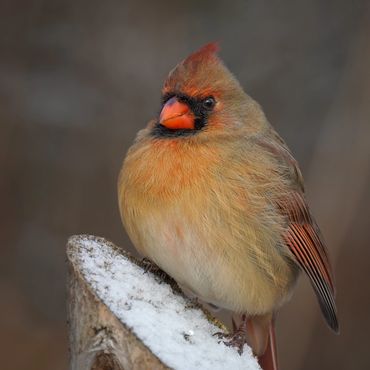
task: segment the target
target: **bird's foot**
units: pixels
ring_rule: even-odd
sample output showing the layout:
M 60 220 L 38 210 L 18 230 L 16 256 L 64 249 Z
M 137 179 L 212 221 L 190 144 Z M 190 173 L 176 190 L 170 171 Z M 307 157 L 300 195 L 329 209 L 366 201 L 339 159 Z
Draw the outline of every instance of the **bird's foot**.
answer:
M 141 260 L 144 269 L 144 273 L 149 273 L 149 272 L 157 276 L 163 280 L 164 280 L 169 277 L 168 276 L 167 274 L 154 263 L 149 259 L 145 257 Z
M 169 284 L 174 292 L 178 293 L 182 292 L 175 280 L 171 277 L 164 271 L 158 266 L 149 259 L 148 258 L 144 258 L 141 260 L 141 264 L 144 270 L 144 274 L 147 273 L 151 273 L 155 276 L 156 280 L 160 283 L 165 283 Z
M 153 272 L 157 272 L 158 269 L 159 271 L 159 267 L 155 264 L 149 259 L 145 257 L 141 260 L 141 264 L 142 263 L 144 269 L 144 273 Z
M 212 335 L 219 337 L 220 341 L 224 339 L 227 339 L 222 342 L 229 347 L 233 347 L 237 348 L 239 355 L 242 355 L 244 346 L 247 342 L 248 337 L 247 336 L 247 324 L 248 318 L 244 313 L 241 318 L 241 323 L 237 326 L 233 319 L 233 332 L 231 333 L 218 332 Z
M 239 355 L 242 355 L 244 347 L 244 344 L 248 343 L 247 342 L 247 335 L 244 329 L 239 329 L 232 333 L 229 333 L 217 332 L 212 335 L 217 337 L 220 341 L 224 339 L 226 339 L 222 342 L 227 346 L 229 347 L 233 347 L 237 348 Z

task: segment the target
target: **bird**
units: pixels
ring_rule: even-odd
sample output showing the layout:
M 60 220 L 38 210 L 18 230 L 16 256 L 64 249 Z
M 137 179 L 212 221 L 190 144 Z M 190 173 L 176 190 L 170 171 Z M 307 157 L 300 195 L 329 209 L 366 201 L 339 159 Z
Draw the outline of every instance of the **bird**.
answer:
M 327 324 L 335 333 L 339 333 L 333 273 L 324 239 L 307 203 L 302 175 L 297 162 L 286 144 L 268 121 L 260 105 L 246 93 L 236 78 L 229 70 L 219 56 L 219 44 L 213 42 L 202 47 L 188 56 L 171 70 L 163 85 L 160 113 L 139 131 L 123 162 L 118 179 L 118 202 L 123 225 L 138 252 L 173 278 L 184 291 L 190 292 L 203 301 L 241 316 L 240 322 L 230 334 L 214 333 L 242 353 L 244 344 L 249 343 L 262 368 L 266 370 L 278 369 L 274 328 L 277 311 L 291 298 L 301 271 L 308 276 Z

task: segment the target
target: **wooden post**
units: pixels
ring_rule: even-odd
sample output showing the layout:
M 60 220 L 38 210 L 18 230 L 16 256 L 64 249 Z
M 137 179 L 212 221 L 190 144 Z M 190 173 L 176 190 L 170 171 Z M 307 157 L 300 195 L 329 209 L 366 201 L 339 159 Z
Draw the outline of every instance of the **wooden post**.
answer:
M 67 245 L 68 281 L 68 313 L 70 352 L 70 370 L 99 370 L 178 369 L 192 368 L 181 362 L 178 367 L 171 356 L 167 356 L 165 351 L 163 356 L 156 346 L 158 354 L 154 354 L 150 346 L 157 341 L 172 341 L 159 332 L 139 334 L 150 344 L 144 344 L 136 333 L 141 331 L 132 324 L 128 325 L 123 319 L 118 317 L 113 311 L 126 313 L 123 309 L 138 302 L 138 298 L 131 291 L 124 300 L 119 295 L 121 284 L 118 279 L 118 290 L 106 293 L 113 283 L 116 274 L 123 270 L 120 266 L 116 268 L 114 264 L 122 261 L 142 268 L 142 262 L 137 261 L 130 255 L 104 239 L 91 236 L 82 235 L 70 238 Z M 194 321 L 195 327 L 202 326 L 197 333 L 198 337 L 208 336 L 210 341 L 216 345 L 215 356 L 221 356 L 222 362 L 227 362 L 227 356 L 230 352 L 230 363 L 233 369 L 259 369 L 258 365 L 247 347 L 246 356 L 235 355 L 236 351 L 225 346 L 221 343 L 217 345 L 217 340 L 210 334 L 201 331 L 218 331 L 226 329 L 215 319 L 206 317 L 200 307 L 195 307 L 194 303 L 185 298 L 180 298 L 185 301 L 183 310 L 187 314 L 194 312 L 197 317 L 201 311 L 202 320 L 211 320 L 211 329 L 203 329 L 204 324 L 199 325 Z M 202 351 L 196 350 L 196 341 L 192 342 L 193 347 L 188 348 L 191 341 L 192 329 L 189 333 L 181 332 L 175 341 L 180 341 L 180 347 L 190 351 L 192 360 L 199 364 L 199 369 L 224 368 L 213 364 L 217 359 L 205 356 Z M 123 292 L 125 283 L 132 290 L 131 284 L 136 287 L 139 296 L 145 289 L 133 278 L 121 278 Z M 160 310 L 161 301 L 155 302 L 156 297 L 148 299 L 144 302 L 150 308 L 152 302 L 154 310 Z M 151 275 L 152 283 L 157 284 L 156 292 L 165 288 L 166 283 Z M 176 284 L 170 281 L 175 291 L 170 293 L 178 305 L 179 294 Z M 148 279 L 150 274 L 145 274 L 140 270 L 139 280 Z M 175 319 L 167 325 L 172 325 L 180 320 Z M 173 343 L 176 352 L 179 343 Z M 105 286 L 105 272 L 108 279 Z M 138 321 L 140 327 L 142 322 L 140 317 Z M 224 351 L 227 355 L 219 354 Z M 166 301 L 173 299 L 166 297 Z M 168 348 L 172 348 L 171 342 Z
M 68 298 L 68 309 L 71 370 L 101 370 L 158 369 L 169 369 L 160 362 L 123 323 L 119 321 L 109 309 L 95 294 L 85 280 L 81 273 L 77 250 L 80 246 L 77 238 L 73 238 L 68 242 L 67 251 L 69 273 Z

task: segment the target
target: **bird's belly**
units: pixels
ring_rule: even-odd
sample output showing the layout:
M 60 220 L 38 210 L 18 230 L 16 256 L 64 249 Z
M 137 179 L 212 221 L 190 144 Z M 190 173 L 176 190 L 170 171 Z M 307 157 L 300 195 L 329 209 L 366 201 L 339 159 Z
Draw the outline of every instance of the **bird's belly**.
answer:
M 140 227 L 141 241 L 141 252 L 148 257 L 177 281 L 179 285 L 184 286 L 191 290 L 198 295 L 210 290 L 209 283 L 206 278 L 205 264 L 205 258 L 206 251 L 202 247 L 202 243 L 196 231 L 183 220 L 176 219 L 173 215 L 168 217 L 156 216 L 147 221 L 142 221 Z
M 249 256 L 248 245 L 240 245 L 240 240 L 233 240 L 233 235 L 225 235 L 222 240 L 215 240 L 200 226 L 192 220 L 171 212 L 162 211 L 147 218 L 143 218 L 140 223 L 141 252 L 152 260 L 161 268 L 176 280 L 179 285 L 188 289 L 203 300 L 217 306 L 237 312 L 247 312 L 251 314 L 259 314 L 272 311 L 284 298 L 286 287 L 277 287 Z M 286 270 L 281 273 L 290 273 Z M 230 248 L 235 248 L 231 253 Z M 229 241 L 226 244 L 223 240 Z

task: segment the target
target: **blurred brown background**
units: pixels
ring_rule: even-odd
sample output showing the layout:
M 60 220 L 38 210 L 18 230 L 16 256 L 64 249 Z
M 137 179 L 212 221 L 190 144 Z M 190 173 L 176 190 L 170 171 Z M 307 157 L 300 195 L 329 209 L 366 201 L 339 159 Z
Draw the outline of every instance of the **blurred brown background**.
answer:
M 65 304 L 65 243 L 70 234 L 89 233 L 106 237 L 128 249 L 132 248 L 121 226 L 116 201 L 116 180 L 121 161 L 137 130 L 158 113 L 161 85 L 168 71 L 187 54 L 208 41 L 220 40 L 222 57 L 250 94 L 262 104 L 270 120 L 285 139 L 300 163 L 305 177 L 311 206 L 326 237 L 336 272 L 341 333 L 338 337 L 329 332 L 322 319 L 313 293 L 306 280 L 302 278 L 297 294 L 281 312 L 278 333 L 282 369 L 369 369 L 370 291 L 370 216 L 370 4 L 367 0 L 256 1 L 189 1 L 1 0 L 0 5 L 0 276 L 0 350 L 3 370 L 22 369 L 67 369 L 68 363 Z

